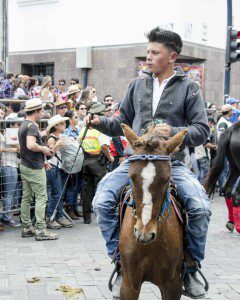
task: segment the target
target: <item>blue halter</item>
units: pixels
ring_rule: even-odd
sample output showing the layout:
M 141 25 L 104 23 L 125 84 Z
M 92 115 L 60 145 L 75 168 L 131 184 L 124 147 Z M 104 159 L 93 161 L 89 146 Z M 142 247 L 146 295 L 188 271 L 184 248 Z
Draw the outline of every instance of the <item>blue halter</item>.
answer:
M 161 209 L 157 221 L 164 222 L 160 219 L 163 218 L 165 219 L 165 221 L 169 218 L 170 214 L 170 207 L 171 203 L 170 194 L 170 187 L 169 189 L 170 183 L 170 179 L 168 179 L 167 183 L 166 198 L 161 207 Z M 170 161 L 171 157 L 170 156 L 158 155 L 148 155 L 142 154 L 144 155 L 135 155 L 131 156 L 128 160 L 131 162 L 136 161 L 155 161 L 157 160 L 162 161 Z M 132 185 L 132 181 L 130 179 L 130 190 L 126 193 L 125 198 L 125 204 L 128 206 L 133 208 L 133 215 L 136 216 L 136 203 L 133 197 L 132 191 L 133 191 Z M 167 217 L 164 217 L 164 214 L 167 209 Z M 132 202 L 128 202 L 128 197 L 130 197 L 131 201 Z

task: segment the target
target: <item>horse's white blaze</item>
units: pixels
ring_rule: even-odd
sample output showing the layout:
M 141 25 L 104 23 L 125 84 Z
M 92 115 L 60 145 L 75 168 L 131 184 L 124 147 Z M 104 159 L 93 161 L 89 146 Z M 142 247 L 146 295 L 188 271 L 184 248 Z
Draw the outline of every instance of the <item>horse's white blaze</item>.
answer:
M 143 168 L 141 176 L 142 176 L 143 180 L 143 187 L 142 185 L 143 193 L 143 202 L 144 206 L 142 210 L 142 222 L 144 226 L 150 221 L 152 214 L 152 210 L 153 206 L 152 197 L 151 193 L 149 192 L 149 188 L 153 181 L 156 175 L 156 172 L 155 167 L 153 163 L 148 163 L 148 165 L 144 168 Z

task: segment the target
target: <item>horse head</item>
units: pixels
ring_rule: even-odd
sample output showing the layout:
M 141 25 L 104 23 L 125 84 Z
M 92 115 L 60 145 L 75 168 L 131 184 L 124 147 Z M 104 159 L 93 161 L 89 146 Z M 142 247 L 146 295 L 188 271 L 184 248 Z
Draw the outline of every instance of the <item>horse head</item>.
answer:
M 188 130 L 183 130 L 167 141 L 162 138 L 157 136 L 154 132 L 154 125 L 148 127 L 147 131 L 142 137 L 137 136 L 129 126 L 122 124 L 124 134 L 134 150 L 134 157 L 140 158 L 131 161 L 129 172 L 129 175 L 132 187 L 132 196 L 135 202 L 136 212 L 135 219 L 134 234 L 136 239 L 139 243 L 146 244 L 156 239 L 159 218 L 163 204 L 168 194 L 171 171 L 171 164 L 169 155 L 180 145 L 187 131 Z

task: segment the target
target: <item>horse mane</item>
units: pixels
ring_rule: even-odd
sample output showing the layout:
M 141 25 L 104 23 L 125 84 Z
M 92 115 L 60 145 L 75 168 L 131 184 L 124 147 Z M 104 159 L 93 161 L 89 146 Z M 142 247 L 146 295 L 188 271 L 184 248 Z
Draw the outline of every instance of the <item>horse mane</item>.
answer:
M 217 154 L 214 160 L 211 168 L 208 174 L 207 179 L 205 186 L 206 191 L 208 194 L 210 196 L 214 194 L 216 184 L 219 178 L 224 167 L 224 162 L 226 155 L 226 151 L 229 146 L 229 143 L 233 132 L 240 129 L 240 122 L 238 122 L 230 127 L 222 133 L 218 142 L 218 147 Z

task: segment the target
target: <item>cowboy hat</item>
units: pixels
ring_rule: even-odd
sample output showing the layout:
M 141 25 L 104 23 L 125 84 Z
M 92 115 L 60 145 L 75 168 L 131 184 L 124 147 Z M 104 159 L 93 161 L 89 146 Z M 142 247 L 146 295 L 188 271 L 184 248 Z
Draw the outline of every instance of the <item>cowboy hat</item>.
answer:
M 42 102 L 39 98 L 33 98 L 31 99 L 26 101 L 25 104 L 25 111 L 28 112 L 32 111 L 37 110 L 46 106 L 46 104 Z
M 51 128 L 60 123 L 69 120 L 69 118 L 67 117 L 62 117 L 58 114 L 54 116 L 47 121 L 48 125 L 46 129 L 46 131 L 50 131 Z
M 57 107 L 63 105 L 67 105 L 68 111 L 70 108 L 70 104 L 67 100 L 67 102 L 63 101 L 61 96 L 59 95 L 57 98 L 56 102 L 55 103 L 56 108 Z
M 81 91 L 77 85 L 72 85 L 68 88 L 67 95 L 70 95 L 75 93 L 80 92 L 81 92 Z

